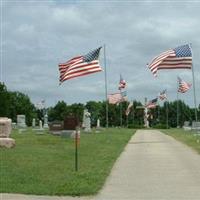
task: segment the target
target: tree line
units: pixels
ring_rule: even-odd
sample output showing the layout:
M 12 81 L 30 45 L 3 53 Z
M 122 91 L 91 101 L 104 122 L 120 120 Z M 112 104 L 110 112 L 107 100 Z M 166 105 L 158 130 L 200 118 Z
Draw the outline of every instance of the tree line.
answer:
M 43 120 L 44 110 L 38 110 L 32 102 L 28 96 L 20 92 L 12 91 L 8 91 L 6 85 L 0 82 L 0 117 L 7 117 L 11 118 L 13 122 L 16 122 L 16 118 L 18 114 L 22 114 L 26 115 L 26 122 L 28 126 L 31 126 L 32 120 L 34 117 L 38 120 Z M 65 119 L 68 115 L 72 114 L 78 118 L 81 123 L 84 109 L 88 109 L 91 114 L 91 125 L 96 127 L 97 119 L 100 119 L 101 127 L 106 125 L 106 101 L 88 101 L 85 105 L 81 103 L 76 103 L 69 105 L 63 101 L 58 101 L 55 106 L 47 108 L 45 109 L 48 114 L 48 118 L 50 122 L 57 120 L 61 121 Z M 177 103 L 179 106 L 179 125 L 183 127 L 184 121 L 189 121 L 191 122 L 195 120 L 195 110 L 184 103 L 183 101 L 179 100 L 180 101 L 164 102 L 163 106 L 158 106 L 154 109 L 149 110 L 149 120 L 152 127 L 164 128 L 166 126 L 167 118 L 167 110 L 168 112 L 168 123 L 169 127 L 177 127 Z M 122 125 L 126 127 L 135 128 L 143 127 L 143 109 L 137 109 L 138 106 L 142 106 L 141 102 L 135 100 L 133 103 L 133 106 L 127 118 L 125 114 L 128 104 L 128 102 L 123 102 L 118 105 L 108 104 L 108 118 L 109 126 L 120 126 L 122 119 Z M 199 104 L 198 113 L 198 119 L 200 119 L 200 106 Z

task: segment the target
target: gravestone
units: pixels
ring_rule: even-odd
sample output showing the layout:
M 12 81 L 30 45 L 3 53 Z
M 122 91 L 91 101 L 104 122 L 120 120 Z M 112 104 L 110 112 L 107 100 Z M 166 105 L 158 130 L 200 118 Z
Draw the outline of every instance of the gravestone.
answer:
M 45 114 L 44 119 L 44 124 L 43 128 L 48 129 L 49 128 L 48 123 L 48 116 L 49 115 Z
M 100 128 L 100 119 L 97 119 L 97 128 Z
M 50 123 L 49 126 L 49 130 L 52 134 L 57 135 L 61 135 L 62 130 L 64 129 L 63 124 L 63 122 L 59 121 L 54 121 Z
M 3 147 L 10 148 L 14 146 L 15 146 L 15 140 L 11 138 L 9 138 L 12 128 L 12 123 L 11 119 L 5 117 L 1 117 L 3 118 L 0 118 L 0 147 Z
M 200 131 L 200 122 L 193 121 L 192 124 L 192 130 Z
M 185 121 L 183 127 L 184 130 L 187 131 L 191 130 L 191 128 L 189 124 L 191 123 L 189 121 Z
M 20 128 L 26 128 L 26 123 L 25 120 L 26 122 L 25 116 L 26 115 L 17 115 L 17 126 Z
M 71 115 L 69 116 L 67 116 L 64 121 L 64 130 L 62 132 L 61 136 L 64 137 L 69 137 L 71 136 L 72 138 L 72 134 L 74 134 L 77 127 L 78 125 L 79 127 L 79 120 L 75 117 Z
M 39 129 L 42 130 L 43 130 L 42 122 L 43 121 L 39 120 Z
M 33 118 L 32 121 L 32 127 L 34 128 L 36 124 L 35 121 L 36 123 L 35 118 Z
M 88 111 L 87 109 L 84 110 L 83 119 L 83 125 L 82 126 L 84 131 L 87 132 L 91 132 L 91 118 L 90 120 L 91 115 Z

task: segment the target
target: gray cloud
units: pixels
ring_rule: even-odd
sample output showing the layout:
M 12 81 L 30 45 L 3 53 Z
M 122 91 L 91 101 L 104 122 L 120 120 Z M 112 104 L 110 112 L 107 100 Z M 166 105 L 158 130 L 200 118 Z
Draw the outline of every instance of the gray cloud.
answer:
M 196 83 L 197 102 L 200 103 L 200 93 L 199 89 L 200 81 L 200 69 L 199 65 L 200 61 L 199 55 L 200 49 L 200 30 L 199 21 L 200 17 L 199 10 L 200 3 L 189 2 L 182 3 L 162 2 L 119 2 L 115 1 L 110 3 L 105 1 L 88 2 L 80 1 L 43 1 L 39 2 L 33 1 L 28 2 L 22 1 L 4 3 L 3 8 L 2 32 L 3 34 L 2 49 L 3 65 L 3 80 L 10 90 L 17 90 L 25 93 L 29 95 L 34 103 L 42 99 L 46 99 L 48 105 L 52 105 L 59 100 L 64 100 L 68 103 L 81 102 L 85 102 L 89 100 L 101 100 L 105 99 L 104 88 L 104 73 L 99 73 L 66 81 L 60 86 L 58 86 L 58 63 L 63 62 L 79 54 L 85 54 L 96 47 L 106 44 L 108 87 L 109 92 L 117 92 L 119 77 L 120 72 L 127 81 L 129 99 L 143 100 L 145 96 L 149 98 L 153 98 L 162 90 L 167 88 L 170 100 L 176 99 L 176 77 L 179 75 L 188 82 L 192 82 L 192 76 L 190 70 L 159 71 L 159 76 L 155 79 L 145 65 L 152 60 L 151 59 L 161 52 L 185 43 L 193 43 L 194 64 Z M 193 107 L 192 90 L 180 97 Z M 103 50 L 100 58 L 100 62 L 104 68 Z

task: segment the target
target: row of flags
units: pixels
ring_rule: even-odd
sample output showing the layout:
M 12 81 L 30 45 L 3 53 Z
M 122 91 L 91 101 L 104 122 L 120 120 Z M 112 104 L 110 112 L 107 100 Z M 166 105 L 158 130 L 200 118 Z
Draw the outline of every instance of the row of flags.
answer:
M 99 63 L 99 57 L 100 51 L 102 47 L 100 47 L 84 55 L 80 55 L 75 57 L 71 59 L 66 62 L 59 64 L 60 78 L 60 84 L 65 81 L 73 78 L 90 74 L 103 71 Z M 160 54 L 153 59 L 150 64 L 147 64 L 149 69 L 153 74 L 156 78 L 158 70 L 167 69 L 192 69 L 192 53 L 190 45 L 186 44 L 175 48 L 174 49 L 170 49 Z M 126 89 L 126 82 L 120 73 L 120 79 L 118 87 L 119 92 L 114 93 L 107 96 L 109 104 L 118 104 L 128 100 L 126 91 L 122 91 Z M 167 98 L 166 90 L 161 91 L 158 96 L 159 97 L 154 98 L 145 105 L 146 108 L 155 108 L 159 99 L 163 101 Z M 187 92 L 191 88 L 191 84 L 184 81 L 178 76 L 178 82 L 179 86 L 178 88 L 178 92 L 183 93 Z M 134 103 L 130 102 L 128 106 L 126 111 L 126 115 L 128 115 Z M 42 107 L 41 105 L 37 107 Z

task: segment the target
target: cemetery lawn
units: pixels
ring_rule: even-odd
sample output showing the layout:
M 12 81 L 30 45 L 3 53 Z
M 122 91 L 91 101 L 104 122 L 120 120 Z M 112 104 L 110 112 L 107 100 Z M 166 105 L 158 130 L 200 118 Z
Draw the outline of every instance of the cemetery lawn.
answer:
M 96 194 L 98 190 L 100 190 L 111 170 L 114 163 L 135 131 L 130 129 L 118 129 L 117 128 L 104 130 L 100 133 L 85 134 L 81 133 L 81 139 L 79 149 L 79 171 L 75 173 L 74 164 L 74 141 L 70 138 L 63 138 L 46 133 L 42 135 L 38 135 L 30 129 L 22 133 L 18 133 L 16 129 L 10 136 L 16 140 L 16 147 L 11 149 L 1 148 L 0 151 L 0 193 L 19 193 L 26 194 L 49 195 L 68 195 L 75 196 Z
M 162 131 L 162 132 L 167 134 L 182 142 L 191 147 L 195 150 L 200 154 L 200 134 L 196 134 L 198 133 L 195 131 L 185 131 L 182 129 L 173 128 L 173 129 L 160 130 Z

